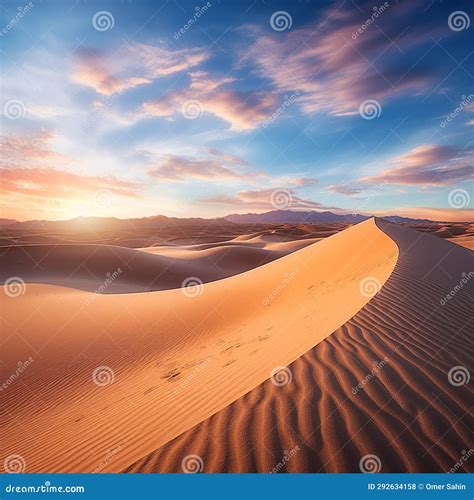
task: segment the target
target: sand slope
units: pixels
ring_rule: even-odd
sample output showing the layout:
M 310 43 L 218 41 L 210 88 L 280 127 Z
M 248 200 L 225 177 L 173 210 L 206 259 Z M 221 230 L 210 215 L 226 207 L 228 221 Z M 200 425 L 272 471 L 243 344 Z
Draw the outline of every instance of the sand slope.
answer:
M 100 295 L 48 285 L 27 285 L 25 294 L 17 297 L 2 296 L 3 360 L 0 379 L 6 380 L 20 361 L 33 357 L 31 365 L 2 393 L 2 434 L 5 438 L 0 457 L 0 464 L 11 454 L 22 455 L 28 472 L 119 471 L 231 404 L 269 378 L 273 368 L 291 363 L 346 322 L 370 300 L 371 295 L 361 291 L 361 282 L 368 279 L 383 284 L 390 275 L 398 258 L 398 249 L 393 240 L 377 228 L 372 219 L 254 270 L 186 291 L 174 290 L 136 294 Z M 236 435 L 232 429 L 225 438 L 232 441 Z M 97 368 L 99 372 L 94 383 L 92 374 Z M 265 430 L 266 421 L 255 428 Z
M 28 245 L 0 247 L 0 283 L 4 283 L 11 275 L 20 277 L 27 283 L 50 284 L 106 294 L 166 290 L 180 287 L 185 279 L 191 276 L 204 283 L 228 277 L 254 268 L 272 261 L 317 241 L 317 239 L 304 239 L 292 241 L 278 241 L 267 243 L 255 238 L 250 241 L 243 242 L 232 240 L 220 243 L 211 243 L 179 247 L 171 246 L 158 246 L 136 249 L 109 245 L 83 244 Z M 107 286 L 103 286 L 106 278 L 120 270 L 120 279 L 114 279 Z
M 460 460 L 472 446 L 472 382 L 455 386 L 449 383 L 448 373 L 454 366 L 471 367 L 474 352 L 472 340 L 474 276 L 465 273 L 474 272 L 473 253 L 435 237 L 378 220 L 378 224 L 400 247 L 400 257 L 393 272 L 381 291 L 350 320 L 325 340 L 290 365 L 293 378 L 291 383 L 278 388 L 268 380 L 225 409 L 129 467 L 129 472 L 182 472 L 181 460 L 191 453 L 203 458 L 204 472 L 268 472 L 275 468 L 283 472 L 360 472 L 360 459 L 370 453 L 378 457 L 382 472 L 425 472 L 474 471 L 474 459 Z M 458 371 L 458 382 L 466 381 L 466 372 Z M 441 300 L 457 288 L 455 295 L 441 305 Z M 463 277 L 473 277 L 459 289 L 459 283 Z

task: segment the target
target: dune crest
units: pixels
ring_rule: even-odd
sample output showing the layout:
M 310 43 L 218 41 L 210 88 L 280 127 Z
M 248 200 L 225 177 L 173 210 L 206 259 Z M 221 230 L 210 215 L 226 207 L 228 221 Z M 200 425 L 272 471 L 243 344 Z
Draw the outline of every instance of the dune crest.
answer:
M 114 472 L 119 471 L 231 404 L 269 378 L 274 368 L 286 366 L 323 340 L 357 313 L 390 276 L 398 258 L 398 247 L 371 219 L 256 269 L 225 279 L 186 290 L 172 290 L 139 294 L 100 295 L 48 285 L 27 285 L 24 296 L 11 298 L 2 293 L 3 327 L 7 331 L 1 379 L 6 379 L 20 360 L 33 356 L 33 361 L 16 382 L 3 391 L 5 413 L 2 418 L 5 439 L 0 464 L 7 455 L 18 454 L 24 458 L 27 472 Z M 109 460 L 111 450 L 117 450 Z

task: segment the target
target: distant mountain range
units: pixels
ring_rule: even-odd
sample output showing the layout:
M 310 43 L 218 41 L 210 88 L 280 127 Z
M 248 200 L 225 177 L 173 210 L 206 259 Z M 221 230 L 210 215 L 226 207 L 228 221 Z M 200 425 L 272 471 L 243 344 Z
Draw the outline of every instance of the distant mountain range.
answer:
M 310 224 L 325 223 L 358 223 L 373 217 L 372 215 L 352 214 L 338 214 L 328 211 L 321 212 L 315 211 L 276 210 L 258 214 L 254 213 L 242 214 L 234 214 L 226 216 L 225 219 L 231 222 L 243 224 L 256 224 L 261 223 L 265 224 L 278 223 L 290 223 L 295 224 L 306 223 Z M 388 216 L 383 218 L 392 222 L 427 223 L 435 222 L 427 219 L 414 219 L 397 216 Z
M 276 210 L 263 213 L 232 214 L 222 218 L 209 219 L 199 218 L 179 218 L 160 215 L 150 217 L 127 219 L 122 219 L 110 217 L 79 217 L 65 221 L 34 220 L 21 222 L 10 219 L 0 219 L 0 227 L 16 230 L 34 230 L 38 229 L 47 230 L 67 230 L 76 231 L 81 225 L 84 229 L 99 230 L 103 229 L 114 230 L 127 228 L 156 229 L 174 222 L 183 225 L 196 226 L 214 224 L 219 224 L 225 221 L 237 224 L 276 224 L 285 223 L 294 224 L 349 223 L 355 224 L 372 217 L 371 215 L 351 214 L 338 214 L 328 211 L 321 212 L 313 211 Z M 384 216 L 385 220 L 400 223 L 428 223 L 439 222 L 426 219 L 415 219 L 397 216 Z

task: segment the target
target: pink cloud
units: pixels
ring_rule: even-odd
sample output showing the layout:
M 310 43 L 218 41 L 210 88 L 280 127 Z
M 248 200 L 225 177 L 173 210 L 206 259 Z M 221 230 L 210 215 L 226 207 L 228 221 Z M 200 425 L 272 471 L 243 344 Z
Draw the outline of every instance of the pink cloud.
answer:
M 351 186 L 343 185 L 331 185 L 327 187 L 329 191 L 350 196 L 356 195 L 363 191 L 359 188 Z
M 176 156 L 170 156 L 158 167 L 150 170 L 148 174 L 161 180 L 168 181 L 185 181 L 191 179 L 228 180 L 250 180 L 259 174 L 253 174 L 243 173 L 225 166 L 222 162 L 216 159 L 192 159 Z
M 104 95 L 110 95 L 122 92 L 140 85 L 151 83 L 150 79 L 141 77 L 125 76 L 123 75 L 119 77 L 112 74 L 106 66 L 106 62 L 102 60 L 96 52 L 86 51 L 77 52 L 74 62 L 73 70 L 71 76 L 72 81 L 77 84 L 93 88 L 97 92 Z
M 100 94 L 110 95 L 134 88 L 140 85 L 149 84 L 156 78 L 166 77 L 182 71 L 186 71 L 203 62 L 207 56 L 204 51 L 197 49 L 172 50 L 159 46 L 143 44 L 135 41 L 124 45 L 116 52 L 111 53 L 89 49 L 83 49 L 76 52 L 73 63 L 71 78 L 73 82 L 92 88 Z
M 202 113 L 210 113 L 230 123 L 231 130 L 242 131 L 254 129 L 270 117 L 278 105 L 278 100 L 275 95 L 257 91 L 237 91 L 229 89 L 224 89 L 220 87 L 233 80 L 227 79 L 210 79 L 205 72 L 194 73 L 189 89 L 170 92 L 153 101 L 144 103 L 138 115 L 153 117 L 166 117 L 176 113 L 181 113 L 185 109 L 188 102 L 192 101 L 198 110 Z
M 388 162 L 393 164 L 392 168 L 383 171 L 379 174 L 361 179 L 362 181 L 374 184 L 381 183 L 408 185 L 443 186 L 474 178 L 474 168 L 472 164 L 474 160 L 473 150 L 459 150 L 450 146 L 432 145 L 424 145 L 412 149 L 407 153 L 393 158 Z
M 141 188 L 141 184 L 131 181 L 118 179 L 113 176 L 96 176 L 83 173 L 69 171 L 58 167 L 58 165 L 75 164 L 79 163 L 74 159 L 56 152 L 52 148 L 50 143 L 54 136 L 54 131 L 48 130 L 43 130 L 35 134 L 28 135 L 3 137 L 1 142 L 0 183 L 0 191 L 5 194 L 18 193 L 31 196 L 47 198 L 51 200 L 76 198 L 89 193 L 93 193 L 99 189 L 106 189 L 113 193 L 121 196 L 136 197 Z
M 377 21 L 383 24 L 383 32 L 373 25 L 361 35 L 354 38 L 354 34 L 371 12 L 365 14 L 354 10 L 349 16 L 344 9 L 329 9 L 320 25 L 309 28 L 293 29 L 283 36 L 276 34 L 258 36 L 257 40 L 244 56 L 242 62 L 256 63 L 258 75 L 272 81 L 276 89 L 282 92 L 300 92 L 296 100 L 304 112 L 311 113 L 322 111 L 337 115 L 356 114 L 361 103 L 368 99 L 385 100 L 404 93 L 415 93 L 429 86 L 433 75 L 419 64 L 415 67 L 407 66 L 403 58 L 398 58 L 399 50 L 409 49 L 430 39 L 435 31 L 430 28 L 393 34 L 396 39 L 397 52 L 387 36 L 396 17 L 406 15 L 410 9 L 392 3 Z M 392 52 L 390 58 L 380 58 L 381 52 Z
M 238 192 L 232 196 L 223 195 L 208 198 L 202 201 L 209 203 L 226 205 L 239 207 L 244 206 L 250 209 L 268 209 L 270 210 L 280 208 L 290 209 L 317 208 L 324 208 L 320 203 L 310 200 L 304 199 L 296 195 L 294 189 L 278 188 L 273 189 L 251 190 L 243 190 Z

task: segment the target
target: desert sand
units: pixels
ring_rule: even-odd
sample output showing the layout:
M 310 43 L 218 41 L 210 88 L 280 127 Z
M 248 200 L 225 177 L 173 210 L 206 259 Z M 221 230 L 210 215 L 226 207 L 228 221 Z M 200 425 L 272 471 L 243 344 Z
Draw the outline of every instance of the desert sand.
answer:
M 182 458 L 194 454 L 202 458 L 203 472 L 360 472 L 362 467 L 375 466 L 382 472 L 473 472 L 472 460 L 461 460 L 470 448 L 472 423 L 471 404 L 473 393 L 466 374 L 473 358 L 472 336 L 474 319 L 472 313 L 474 281 L 472 252 L 432 236 L 378 220 L 377 224 L 400 248 L 400 256 L 391 275 L 382 288 L 357 314 L 327 338 L 290 365 L 292 382 L 280 387 L 268 380 L 226 408 L 126 469 L 130 472 L 182 472 Z M 449 371 L 458 366 L 457 374 L 452 385 L 449 380 Z M 461 289 L 457 288 L 464 276 L 465 280 Z M 456 290 L 449 300 L 445 297 Z
M 1 368 L 1 380 L 7 379 L 15 370 L 19 361 L 32 358 L 32 362 L 7 389 L 2 390 L 2 433 L 5 437 L 0 463 L 13 454 L 23 457 L 28 472 L 120 472 L 212 416 L 252 396 L 271 377 L 273 369 L 289 365 L 341 327 L 366 305 L 391 274 L 398 260 L 398 247 L 394 240 L 377 227 L 372 219 L 261 266 L 231 277 L 189 288 L 142 293 L 98 294 L 55 285 L 27 284 L 23 294 L 14 297 L 2 294 L 3 330 L 6 334 L 2 348 L 4 363 Z M 263 420 L 259 418 L 253 431 L 276 439 L 272 413 Z M 234 428 L 227 430 L 225 440 L 241 448 L 235 431 L 247 413 L 237 416 Z M 254 235 L 248 239 L 261 245 L 263 240 Z M 313 377 L 308 371 L 309 383 L 304 383 L 310 391 Z M 196 258 L 196 273 L 203 264 Z M 142 251 L 139 256 L 157 257 Z

